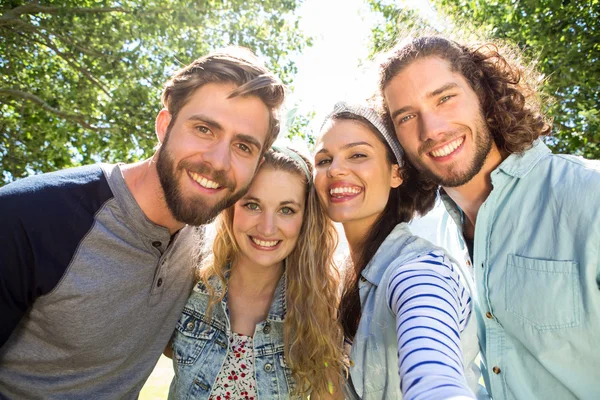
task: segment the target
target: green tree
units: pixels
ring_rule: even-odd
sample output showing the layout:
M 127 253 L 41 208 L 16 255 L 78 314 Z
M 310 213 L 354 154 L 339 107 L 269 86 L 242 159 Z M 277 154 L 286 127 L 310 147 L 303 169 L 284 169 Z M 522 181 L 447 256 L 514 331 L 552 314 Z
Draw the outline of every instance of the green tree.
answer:
M 0 185 L 28 174 L 49 171 L 97 161 L 131 161 L 147 157 L 155 144 L 154 119 L 158 111 L 161 87 L 171 72 L 212 49 L 229 45 L 245 46 L 255 51 L 288 84 L 297 70 L 290 58 L 311 42 L 300 33 L 294 12 L 301 0 L 47 0 L 25 2 L 17 0 L 3 0 L 0 6 L 0 165 L 3 173 L 0 177 Z
M 546 141 L 555 152 L 577 154 L 589 158 L 600 159 L 600 34 L 598 22 L 600 15 L 600 0 L 431 0 L 433 4 L 446 21 L 450 22 L 453 30 L 463 31 L 466 35 L 473 34 L 510 41 L 517 44 L 529 60 L 536 60 L 538 68 L 547 77 L 541 88 L 544 94 L 554 99 L 546 111 L 554 120 L 553 136 Z M 377 0 L 369 0 L 375 4 L 379 4 L 387 13 L 388 33 L 398 33 L 398 26 L 395 19 L 400 8 Z M 416 26 L 424 24 L 417 21 Z

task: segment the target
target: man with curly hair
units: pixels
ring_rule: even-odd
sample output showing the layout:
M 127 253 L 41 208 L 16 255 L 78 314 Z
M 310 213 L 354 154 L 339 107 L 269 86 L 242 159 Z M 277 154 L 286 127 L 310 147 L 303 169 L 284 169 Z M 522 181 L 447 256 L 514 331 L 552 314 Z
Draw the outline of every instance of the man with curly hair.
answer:
M 484 362 L 483 374 L 487 389 L 494 399 L 588 399 L 600 397 L 599 373 L 600 363 L 600 239 L 600 163 L 572 156 L 552 154 L 541 138 L 550 133 L 551 126 L 541 111 L 535 71 L 525 67 L 509 48 L 491 44 L 465 45 L 440 37 L 420 37 L 394 48 L 381 64 L 379 88 L 383 99 L 383 110 L 403 147 L 410 165 L 405 166 L 417 173 L 424 190 L 439 190 L 447 211 L 441 223 L 442 242 L 450 249 L 455 242 L 463 252 L 460 257 L 474 273 L 480 343 Z

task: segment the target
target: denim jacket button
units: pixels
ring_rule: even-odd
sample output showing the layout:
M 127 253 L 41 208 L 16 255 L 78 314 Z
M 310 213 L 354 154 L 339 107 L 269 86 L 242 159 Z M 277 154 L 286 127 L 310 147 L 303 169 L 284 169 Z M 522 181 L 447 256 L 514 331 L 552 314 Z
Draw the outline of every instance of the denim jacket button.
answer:
M 194 327 L 194 323 L 192 322 L 188 322 L 186 326 L 186 330 L 191 331 Z
M 271 364 L 267 363 L 266 365 L 265 363 L 264 370 L 267 372 L 272 372 L 273 370 L 273 366 Z
M 263 333 L 265 334 L 269 334 L 271 330 L 271 327 L 268 323 L 263 329 Z

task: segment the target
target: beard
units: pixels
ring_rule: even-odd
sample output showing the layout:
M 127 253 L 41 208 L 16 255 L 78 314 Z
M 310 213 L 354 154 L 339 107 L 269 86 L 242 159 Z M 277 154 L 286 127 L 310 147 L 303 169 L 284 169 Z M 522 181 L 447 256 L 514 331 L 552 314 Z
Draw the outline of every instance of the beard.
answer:
M 409 159 L 415 167 L 420 173 L 422 179 L 428 180 L 442 187 L 456 187 L 464 185 L 480 172 L 492 148 L 493 142 L 493 138 L 489 129 L 481 117 L 476 121 L 475 130 L 471 132 L 475 149 L 469 167 L 461 171 L 454 170 L 463 166 L 455 164 L 448 166 L 445 176 L 436 173 L 424 163 L 418 155 L 416 157 L 407 155 Z M 426 144 L 419 150 L 419 154 L 427 154 L 437 143 Z M 453 132 L 447 134 L 447 138 L 456 138 L 463 135 L 466 129 Z M 442 141 L 448 140 L 444 138 Z
M 159 152 L 156 165 L 159 178 L 168 209 L 177 221 L 193 226 L 203 225 L 212 222 L 220 212 L 236 203 L 248 191 L 249 185 L 234 192 L 236 184 L 228 179 L 224 171 L 214 171 L 205 164 L 197 164 L 184 160 L 180 161 L 177 166 L 168 146 L 169 132 L 167 132 L 165 140 Z M 227 192 L 226 196 L 211 207 L 200 194 L 185 196 L 178 180 L 183 174 L 187 174 L 186 170 L 209 177 Z

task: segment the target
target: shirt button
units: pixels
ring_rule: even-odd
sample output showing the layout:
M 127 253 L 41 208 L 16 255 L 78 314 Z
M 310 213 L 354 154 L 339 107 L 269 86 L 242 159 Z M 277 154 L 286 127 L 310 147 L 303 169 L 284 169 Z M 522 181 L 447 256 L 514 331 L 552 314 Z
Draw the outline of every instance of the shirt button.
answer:
M 492 319 L 493 318 L 493 314 L 492 316 L 491 312 L 487 311 L 489 312 L 485 312 L 487 313 L 485 314 L 488 319 Z
M 157 287 L 161 287 L 163 282 L 163 279 L 161 278 L 160 277 L 157 281 Z
M 264 370 L 267 372 L 272 372 L 273 370 L 273 366 L 271 364 L 267 363 L 266 365 L 265 363 Z
M 484 268 L 484 264 L 483 261 L 481 264 L 481 268 Z
M 495 366 L 494 366 L 492 370 L 495 374 L 499 374 L 501 373 L 501 369 L 499 367 Z
M 268 323 L 263 329 L 263 333 L 265 334 L 269 334 L 271 330 L 271 327 Z
M 152 246 L 158 248 L 160 247 L 162 243 L 159 241 L 153 241 L 152 244 Z
M 471 266 L 471 264 L 470 260 L 466 260 L 466 264 L 467 266 Z

